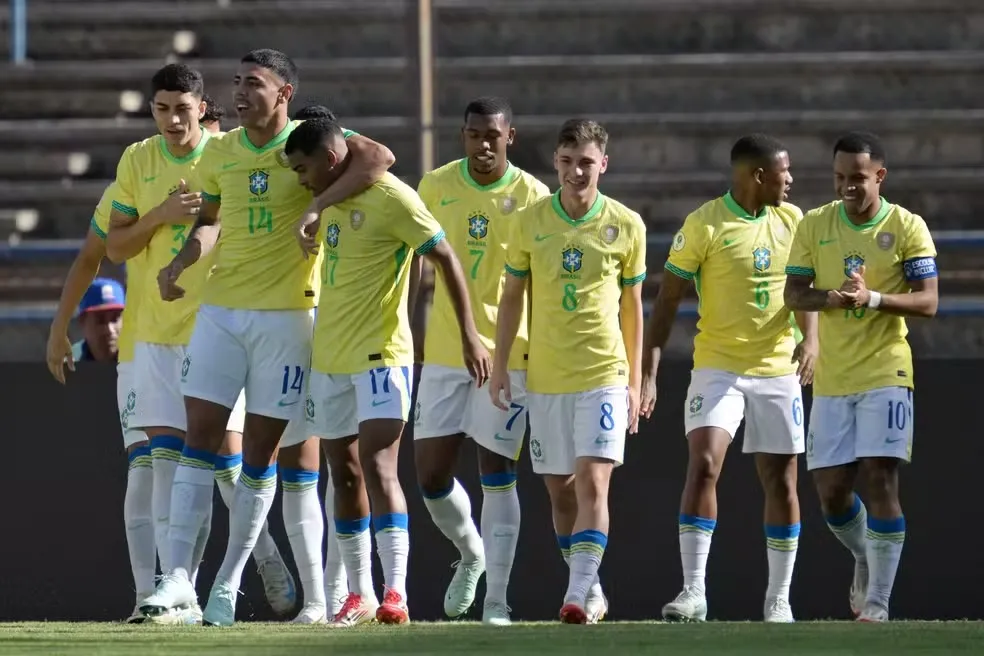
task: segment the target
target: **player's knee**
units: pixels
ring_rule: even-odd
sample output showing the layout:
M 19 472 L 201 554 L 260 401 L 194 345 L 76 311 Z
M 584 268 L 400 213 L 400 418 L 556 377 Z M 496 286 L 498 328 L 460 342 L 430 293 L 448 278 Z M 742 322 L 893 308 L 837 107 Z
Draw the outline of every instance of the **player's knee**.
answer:
M 577 496 L 573 480 L 568 477 L 554 476 L 549 475 L 544 477 L 553 512 L 560 515 L 573 517 L 577 515 L 578 503 Z
M 873 459 L 864 463 L 864 470 L 867 496 L 865 500 L 872 504 L 894 504 L 898 499 L 898 461 L 887 459 Z
M 501 455 L 479 446 L 478 451 L 479 471 L 481 475 L 506 474 L 512 474 L 516 473 L 516 463 L 512 460 Z
M 758 470 L 760 480 L 765 495 L 771 499 L 793 501 L 797 498 L 797 464 L 795 456 L 777 456 L 769 454 L 760 454 Z
M 449 492 L 453 485 L 454 476 L 449 472 L 436 471 L 432 469 L 421 472 L 418 467 L 418 484 L 423 495 L 427 498 L 441 498 Z
M 721 471 L 721 463 L 710 449 L 695 451 L 690 453 L 687 476 L 689 485 L 704 486 L 715 486 Z
M 365 484 L 364 479 L 363 472 L 359 462 L 353 459 L 347 459 L 342 462 L 331 462 L 329 466 L 332 484 L 336 495 L 357 492 L 364 488 Z
M 849 476 L 847 471 L 839 468 L 828 468 L 813 471 L 814 481 L 824 514 L 830 516 L 842 515 L 850 510 L 853 504 L 854 484 L 853 476 Z

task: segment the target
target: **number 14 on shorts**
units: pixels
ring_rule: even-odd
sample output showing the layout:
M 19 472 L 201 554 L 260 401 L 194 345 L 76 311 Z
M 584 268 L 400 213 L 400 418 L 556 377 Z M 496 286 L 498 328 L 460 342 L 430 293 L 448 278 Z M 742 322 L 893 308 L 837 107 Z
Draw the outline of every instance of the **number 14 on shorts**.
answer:
M 303 384 L 305 373 L 304 369 L 300 366 L 283 366 L 282 388 L 281 393 L 285 396 L 292 391 L 301 394 L 303 390 Z

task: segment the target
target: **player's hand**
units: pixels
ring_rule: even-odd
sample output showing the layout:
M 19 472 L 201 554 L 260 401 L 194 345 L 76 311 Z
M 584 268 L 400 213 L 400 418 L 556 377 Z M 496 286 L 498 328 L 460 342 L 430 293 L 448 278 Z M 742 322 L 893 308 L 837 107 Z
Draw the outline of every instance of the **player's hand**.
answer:
M 160 270 L 157 279 L 162 300 L 169 301 L 169 302 L 183 298 L 185 294 L 185 290 L 176 283 L 178 279 L 185 269 L 184 265 L 180 260 L 175 259 L 167 266 Z
M 798 363 L 796 374 L 799 376 L 801 386 L 812 385 L 816 361 L 818 357 L 819 349 L 817 338 L 810 338 L 802 341 L 795 347 L 792 362 Z
M 46 362 L 50 373 L 61 384 L 65 385 L 65 366 L 74 373 L 75 365 L 72 350 L 72 345 L 66 334 L 53 332 L 49 336 L 46 349 Z
M 295 229 L 295 235 L 305 259 L 313 255 L 317 255 L 319 249 L 319 245 L 317 237 L 320 227 L 320 213 L 313 207 L 309 206 L 297 223 Z
M 199 214 L 204 201 L 200 192 L 189 192 L 186 181 L 182 179 L 179 183 L 178 187 L 160 206 L 162 218 L 165 224 L 186 223 L 197 218 Z
M 493 404 L 498 408 L 504 411 L 509 411 L 512 400 L 511 393 L 511 383 L 509 373 L 507 368 L 503 367 L 493 369 L 489 383 L 489 393 Z
M 477 388 L 481 388 L 488 381 L 492 371 L 492 365 L 491 356 L 476 334 L 465 339 L 463 351 L 465 365 L 471 375 L 476 381 Z
M 638 433 L 638 429 L 641 406 L 640 400 L 641 396 L 641 391 L 630 386 L 628 389 L 628 432 L 630 435 Z
M 640 399 L 639 414 L 649 420 L 655 407 L 657 396 L 656 376 L 651 372 L 644 372 L 642 376 Z
M 840 291 L 846 298 L 851 303 L 850 308 L 866 307 L 870 299 L 870 292 L 867 287 L 864 278 L 865 266 L 863 265 L 856 271 L 851 273 L 847 280 L 842 284 Z
M 827 303 L 825 307 L 829 309 L 841 309 L 853 307 L 853 301 L 844 292 L 837 290 L 831 290 L 827 292 Z

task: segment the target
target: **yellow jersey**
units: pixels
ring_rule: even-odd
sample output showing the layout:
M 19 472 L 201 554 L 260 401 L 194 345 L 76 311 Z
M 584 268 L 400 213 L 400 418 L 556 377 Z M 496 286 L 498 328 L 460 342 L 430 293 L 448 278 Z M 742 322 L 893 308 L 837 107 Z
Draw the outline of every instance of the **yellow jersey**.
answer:
M 381 180 L 366 191 L 323 211 L 319 237 L 323 242 L 324 263 L 321 276 L 322 285 L 313 342 L 312 370 L 326 374 L 356 374 L 380 367 L 411 366 L 415 363 L 407 303 L 412 250 L 421 255 L 428 253 L 444 238 L 444 232 L 413 189 L 388 172 Z
M 698 296 L 698 332 L 694 340 L 694 367 L 718 369 L 745 376 L 775 377 L 794 373 L 797 365 L 791 361 L 795 345 L 795 322 L 790 320 L 790 311 L 784 304 L 785 267 L 795 233 L 802 218 L 801 209 L 788 203 L 762 209 L 757 216 L 751 216 L 735 201 L 730 193 L 706 203 L 688 216 L 672 241 L 665 270 L 681 278 L 694 281 Z
M 294 226 L 313 199 L 311 193 L 299 184 L 284 152 L 284 143 L 300 121 L 292 121 L 268 143 L 261 147 L 253 146 L 242 126 L 212 139 L 205 150 L 197 169 L 196 183 L 206 200 L 220 204 L 221 230 L 213 273 L 206 283 L 202 303 L 237 309 L 270 310 L 310 309 L 317 305 L 321 255 L 305 259 L 294 237 Z M 345 138 L 356 134 L 344 129 Z
M 571 219 L 562 206 L 559 189 L 554 195 L 535 201 L 513 223 L 514 231 L 509 240 L 505 269 L 509 274 L 520 277 L 532 275 L 530 335 L 527 386 L 530 392 L 549 394 L 576 393 L 610 386 L 628 385 L 629 370 L 619 317 L 622 288 L 643 283 L 646 276 L 646 227 L 640 215 L 599 192 L 590 210 L 580 219 Z
M 157 230 L 142 253 L 146 258 L 140 290 L 143 296 L 135 337 L 136 341 L 156 344 L 185 345 L 189 342 L 212 258 L 206 257 L 182 273 L 177 283 L 185 290 L 185 297 L 168 303 L 162 299 L 158 289 L 157 276 L 160 270 L 168 265 L 183 246 L 195 220 L 190 218 L 185 222 L 162 226 Z M 194 150 L 183 157 L 176 157 L 169 152 L 165 139 L 159 135 L 134 143 L 124 151 L 117 168 L 117 191 L 113 200 L 113 209 L 133 217 L 143 217 L 177 191 L 182 178 L 189 183 L 212 134 L 202 128 L 202 137 Z
M 467 159 L 461 159 L 445 165 L 425 175 L 418 185 L 419 196 L 444 229 L 449 243 L 463 265 L 476 326 L 485 347 L 493 353 L 499 301 L 504 284 L 504 269 L 510 224 L 531 202 L 550 195 L 549 188 L 533 176 L 510 164 L 502 178 L 492 184 L 483 186 L 476 182 L 469 173 Z M 449 346 L 460 342 L 460 331 L 446 285 L 441 276 L 436 276 L 433 303 L 428 322 L 424 350 L 426 363 L 458 368 L 465 367 L 461 350 Z M 519 331 L 510 355 L 509 369 L 525 370 L 528 351 L 528 331 L 525 301 Z
M 126 300 L 121 319 L 121 330 L 117 341 L 118 353 L 118 363 L 131 362 L 134 356 L 138 309 L 142 292 L 141 287 L 145 273 L 145 254 L 142 252 L 126 262 Z M 113 200 L 117 192 L 115 180 L 104 191 L 90 222 L 90 227 L 104 242 L 110 228 L 110 218 Z
M 909 293 L 908 281 L 937 277 L 936 249 L 925 221 L 919 216 L 882 198 L 878 213 L 864 225 L 856 225 L 849 220 L 840 200 L 807 212 L 796 236 L 786 269 L 786 274 L 812 277 L 817 289 L 838 290 L 849 275 L 863 265 L 865 283 L 869 289 L 885 294 Z M 820 396 L 844 396 L 884 387 L 913 387 L 912 356 L 906 339 L 907 327 L 903 317 L 864 308 L 822 310 L 819 319 L 819 357 L 814 378 L 814 394 Z

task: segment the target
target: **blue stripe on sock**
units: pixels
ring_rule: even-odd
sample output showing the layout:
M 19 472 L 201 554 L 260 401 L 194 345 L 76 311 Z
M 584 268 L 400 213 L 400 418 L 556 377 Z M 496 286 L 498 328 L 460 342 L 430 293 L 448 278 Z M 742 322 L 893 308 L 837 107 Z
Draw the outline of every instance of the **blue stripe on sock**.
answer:
M 184 440 L 176 436 L 170 435 L 161 435 L 150 438 L 150 449 L 166 449 L 179 452 L 182 452 L 184 448 Z
M 353 520 L 334 519 L 336 533 L 340 536 L 352 536 L 367 531 L 370 525 L 370 520 L 369 516 Z
M 263 480 L 275 477 L 277 473 L 277 465 L 275 464 L 264 466 L 255 466 L 247 463 L 242 463 L 242 475 L 248 478 L 256 480 Z
M 382 515 L 376 516 L 372 518 L 374 533 L 392 530 L 399 530 L 408 531 L 408 515 L 405 513 L 389 513 Z
M 447 488 L 434 493 L 429 493 L 422 488 L 421 489 L 421 493 L 424 498 L 430 500 L 439 500 L 447 497 L 454 489 L 456 481 L 452 479 L 451 484 Z
M 317 482 L 319 478 L 319 472 L 298 469 L 284 468 L 280 468 L 280 475 L 283 482 L 292 483 L 306 483 Z
M 558 546 L 560 550 L 564 552 L 569 551 L 571 546 L 572 538 L 570 535 L 562 535 L 558 534 L 556 537 Z
M 215 460 L 215 454 L 205 450 L 195 449 L 185 445 L 182 451 L 182 460 L 194 461 L 198 461 L 205 464 L 205 465 L 214 466 Z
M 489 488 L 506 487 L 511 485 L 517 481 L 517 474 L 510 472 L 502 472 L 480 476 L 481 486 Z
M 600 546 L 603 550 L 607 545 L 607 535 L 600 531 L 590 529 L 578 532 L 572 535 L 570 539 L 572 547 L 576 544 L 581 543 L 589 543 Z
M 844 514 L 825 517 L 827 523 L 831 526 L 836 527 L 840 527 L 845 525 L 857 518 L 863 507 L 863 505 L 859 495 L 855 494 L 853 503 L 851 509 Z
M 215 468 L 218 471 L 229 470 L 242 466 L 242 456 L 241 452 L 236 454 L 226 455 L 218 455 L 214 456 Z
M 705 532 L 713 532 L 716 527 L 716 520 L 683 514 L 679 514 L 679 525 L 693 526 Z
M 801 526 L 798 522 L 797 524 L 783 526 L 775 525 L 765 525 L 765 534 L 767 538 L 774 539 L 783 539 L 798 538 L 800 534 Z
M 128 462 L 131 463 L 138 457 L 146 457 L 151 456 L 151 448 L 148 444 L 131 450 L 128 454 Z
M 906 529 L 906 524 L 904 516 L 891 519 L 878 519 L 870 516 L 867 517 L 867 528 L 874 533 L 885 534 L 891 534 L 904 533 Z

